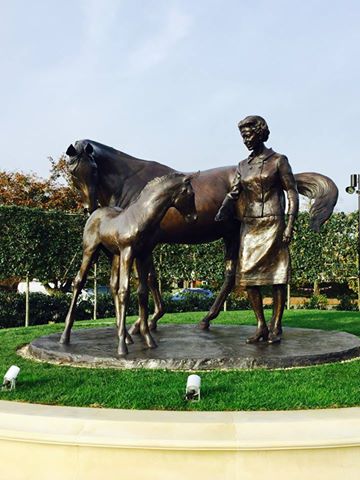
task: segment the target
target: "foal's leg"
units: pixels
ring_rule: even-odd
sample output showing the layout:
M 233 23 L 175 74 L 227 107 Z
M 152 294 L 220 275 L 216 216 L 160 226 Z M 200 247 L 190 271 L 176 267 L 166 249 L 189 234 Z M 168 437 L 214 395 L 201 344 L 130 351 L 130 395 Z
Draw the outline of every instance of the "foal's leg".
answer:
M 73 293 L 71 302 L 65 321 L 65 327 L 60 339 L 60 344 L 68 344 L 70 341 L 70 337 L 71 329 L 73 325 L 74 321 L 74 314 L 77 300 L 80 293 L 86 281 L 87 275 L 90 267 L 93 261 L 98 254 L 98 247 L 90 247 L 84 248 L 83 255 L 82 263 L 79 271 L 74 281 Z
M 157 327 L 157 323 L 159 319 L 163 316 L 165 312 L 163 303 L 162 298 L 160 292 L 155 269 L 152 255 L 143 261 L 148 262 L 148 271 L 147 284 L 151 291 L 154 301 L 154 313 L 149 324 L 150 330 L 155 330 Z M 139 317 L 134 323 L 129 330 L 132 335 L 140 333 L 141 315 L 142 308 L 141 305 L 141 299 L 138 293 L 139 311 Z M 138 276 L 140 276 L 139 271 L 138 272 Z
M 204 330 L 209 329 L 211 320 L 215 319 L 218 315 L 222 306 L 235 285 L 235 277 L 239 246 L 238 239 L 235 234 L 232 238 L 224 238 L 225 250 L 225 279 L 220 291 L 209 311 L 199 324 L 199 327 Z
M 130 277 L 131 269 L 133 261 L 132 250 L 130 247 L 126 247 L 121 251 L 120 262 L 120 267 L 118 295 L 119 306 L 118 325 L 118 335 L 119 339 L 118 354 L 122 356 L 126 355 L 128 351 L 126 344 L 126 311 L 128 303 L 129 295 L 129 289 Z
M 111 270 L 110 287 L 112 293 L 115 309 L 116 321 L 117 327 L 119 330 L 120 320 L 120 306 L 118 293 L 119 287 L 120 263 L 120 255 L 114 255 L 113 257 Z M 126 330 L 126 343 L 130 344 L 134 343 L 131 337 Z
M 139 284 L 138 291 L 140 314 L 141 323 L 140 324 L 140 333 L 144 338 L 146 343 L 149 348 L 156 348 L 157 344 L 151 335 L 148 324 L 148 296 L 149 290 L 147 282 L 149 268 L 149 264 L 151 261 L 149 256 L 145 260 L 137 258 L 136 261 L 139 278 Z

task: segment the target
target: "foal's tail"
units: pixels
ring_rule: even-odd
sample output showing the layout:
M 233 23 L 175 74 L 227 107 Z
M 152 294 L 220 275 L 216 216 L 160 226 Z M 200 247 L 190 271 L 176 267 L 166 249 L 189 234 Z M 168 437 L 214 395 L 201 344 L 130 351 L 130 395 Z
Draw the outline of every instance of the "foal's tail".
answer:
M 337 202 L 338 196 L 338 189 L 334 182 L 329 177 L 313 172 L 307 172 L 305 173 L 295 174 L 295 177 L 299 193 L 315 200 L 310 210 L 310 225 L 313 230 L 318 232 L 321 226 L 331 215 Z

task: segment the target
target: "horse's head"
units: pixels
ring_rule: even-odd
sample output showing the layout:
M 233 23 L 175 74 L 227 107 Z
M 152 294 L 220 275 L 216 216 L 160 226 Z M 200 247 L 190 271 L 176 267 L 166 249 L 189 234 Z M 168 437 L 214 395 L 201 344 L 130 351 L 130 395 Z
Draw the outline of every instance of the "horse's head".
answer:
M 89 143 L 76 142 L 74 147 L 71 143 L 66 152 L 70 159 L 68 164 L 72 179 L 75 187 L 80 191 L 85 209 L 86 208 L 91 214 L 98 206 L 97 197 L 97 192 L 98 172 L 97 165 L 94 159 L 94 151 L 93 146 Z
M 181 175 L 179 187 L 175 191 L 173 198 L 173 207 L 177 209 L 184 218 L 186 222 L 190 223 L 196 221 L 198 217 L 196 208 L 195 203 L 195 196 L 191 181 L 194 177 L 198 176 L 199 172 L 195 174 L 185 176 Z

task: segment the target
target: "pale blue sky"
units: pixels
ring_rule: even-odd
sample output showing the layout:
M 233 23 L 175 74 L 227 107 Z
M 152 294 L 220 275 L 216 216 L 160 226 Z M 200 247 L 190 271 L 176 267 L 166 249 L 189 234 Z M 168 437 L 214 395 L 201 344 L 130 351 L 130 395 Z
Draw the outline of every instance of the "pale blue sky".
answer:
M 236 127 L 238 120 L 249 114 L 259 114 L 267 119 L 271 132 L 268 145 L 287 155 L 295 172 L 315 171 L 326 174 L 335 180 L 340 190 L 339 210 L 356 210 L 356 198 L 343 192 L 351 173 L 360 173 L 359 155 L 357 148 L 360 113 L 360 2 L 356 0 L 329 1 L 321 0 L 71 0 L 0 0 L 1 12 L 0 47 L 2 73 L 0 77 L 1 106 L 0 119 L 1 169 L 33 171 L 45 177 L 48 173 L 48 155 L 56 158 L 76 139 L 91 138 L 141 158 L 156 160 L 185 171 L 235 164 L 247 155 Z

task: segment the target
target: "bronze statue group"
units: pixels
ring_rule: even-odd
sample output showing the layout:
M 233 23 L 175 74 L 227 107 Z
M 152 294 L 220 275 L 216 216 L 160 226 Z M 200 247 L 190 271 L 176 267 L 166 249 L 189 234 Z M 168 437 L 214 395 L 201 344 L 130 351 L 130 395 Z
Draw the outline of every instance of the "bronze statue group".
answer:
M 119 341 L 118 354 L 124 357 L 128 352 L 127 344 L 133 343 L 132 335 L 140 333 L 149 349 L 157 346 L 149 330 L 155 330 L 164 310 L 151 253 L 158 243 L 201 243 L 223 238 L 225 246 L 225 281 L 210 310 L 198 326 L 207 330 L 235 284 L 245 288 L 257 321 L 257 327 L 253 335 L 247 339 L 247 343 L 265 342 L 269 344 L 280 343 L 282 336 L 282 319 L 286 298 L 286 286 L 290 281 L 290 262 L 289 247 L 299 206 L 299 193 L 315 199 L 311 211 L 313 228 L 317 229 L 331 214 L 337 199 L 338 190 L 332 180 L 318 173 L 293 174 L 287 158 L 264 145 L 270 134 L 266 121 L 261 116 L 248 116 L 237 124 L 244 143 L 251 153 L 235 167 L 221 167 L 190 175 L 185 175 L 157 162 L 141 160 L 119 151 L 89 140 L 78 141 L 68 148 L 69 164 L 75 186 L 79 189 L 91 215 L 84 228 L 82 264 L 74 283 L 73 296 L 60 343 L 69 343 L 77 298 L 85 282 L 90 267 L 102 248 L 112 260 L 110 285 L 114 301 Z M 129 297 L 130 272 L 134 262 L 137 269 L 139 281 L 138 293 L 139 319 L 127 332 L 126 326 L 126 309 Z M 265 319 L 261 286 L 271 285 L 273 294 L 273 315 L 267 326 Z M 148 301 L 149 289 L 154 297 L 155 311 L 148 323 Z

